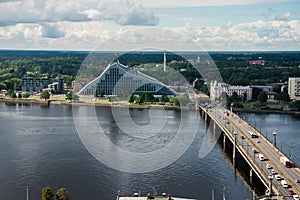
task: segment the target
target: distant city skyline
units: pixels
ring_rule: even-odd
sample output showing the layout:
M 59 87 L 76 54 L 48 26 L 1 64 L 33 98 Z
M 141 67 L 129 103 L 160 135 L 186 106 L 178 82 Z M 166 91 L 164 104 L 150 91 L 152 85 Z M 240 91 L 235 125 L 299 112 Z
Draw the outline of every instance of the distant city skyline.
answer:
M 204 0 L 200 1 L 192 0 L 181 1 L 177 0 L 170 1 L 146 0 L 77 0 L 73 1 L 67 0 L 0 0 L 0 49 L 19 49 L 58 50 L 92 50 L 110 38 L 128 31 L 146 28 L 151 28 L 175 31 L 189 37 L 193 41 L 209 51 L 241 51 L 300 50 L 300 0 L 229 0 L 225 1 L 217 0 Z M 127 38 L 129 47 L 134 43 L 138 43 L 150 37 L 146 30 L 143 35 L 140 30 L 136 35 L 132 34 Z M 155 36 L 151 35 L 151 40 L 156 41 Z

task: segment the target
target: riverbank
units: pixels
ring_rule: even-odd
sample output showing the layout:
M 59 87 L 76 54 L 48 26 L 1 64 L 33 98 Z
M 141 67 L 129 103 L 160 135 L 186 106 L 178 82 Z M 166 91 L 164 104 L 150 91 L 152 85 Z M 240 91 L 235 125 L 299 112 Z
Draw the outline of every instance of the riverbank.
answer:
M 64 100 L 55 100 L 29 99 L 21 99 L 5 98 L 1 98 L 0 101 L 9 104 L 37 104 L 49 106 L 52 104 L 58 105 L 71 106 L 92 106 L 113 107 L 127 107 L 135 109 L 151 109 L 149 108 L 159 109 L 163 108 L 166 110 L 196 110 L 195 107 L 190 107 L 192 106 L 186 107 L 181 107 L 169 105 L 148 104 L 144 105 L 133 104 L 121 102 L 91 102 L 75 101 L 71 102 Z
M 300 111 L 289 110 L 273 109 L 246 109 L 238 108 L 234 108 L 233 111 L 238 112 L 253 113 L 270 114 L 291 114 L 300 115 Z

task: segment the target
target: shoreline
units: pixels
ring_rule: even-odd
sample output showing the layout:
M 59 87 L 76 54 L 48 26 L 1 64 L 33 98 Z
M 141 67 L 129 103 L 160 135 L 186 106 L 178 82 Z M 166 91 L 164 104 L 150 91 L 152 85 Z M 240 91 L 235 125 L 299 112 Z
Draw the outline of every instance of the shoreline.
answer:
M 90 106 L 109 107 L 126 107 L 134 109 L 148 109 L 152 108 L 157 109 L 163 108 L 166 110 L 188 110 L 193 111 L 197 110 L 195 108 L 187 107 L 182 107 L 163 105 L 144 105 L 128 104 L 128 105 L 117 103 L 107 104 L 95 103 L 75 102 L 71 102 L 55 100 L 46 100 L 26 99 L 6 99 L 2 98 L 0 101 L 1 102 L 9 104 L 36 104 L 48 106 L 53 105 L 73 106 Z
M 239 112 L 250 113 L 267 114 L 285 114 L 296 115 L 300 115 L 300 111 L 286 110 L 269 109 L 250 109 L 252 110 L 244 109 L 236 109 L 238 108 L 232 110 L 235 112 Z
M 97 103 L 75 102 L 71 102 L 55 100 L 47 100 L 25 99 L 10 99 L 0 98 L 0 102 L 11 104 L 36 104 L 48 106 L 53 105 L 74 106 L 89 106 L 110 107 L 127 107 L 135 109 L 148 109 L 152 108 L 157 109 L 163 108 L 166 110 L 181 110 L 194 111 L 196 110 L 194 106 L 192 107 L 181 107 L 165 105 L 145 105 L 129 104 L 127 105 L 118 103 L 106 104 Z M 250 109 L 252 110 L 246 109 L 236 108 L 232 111 L 239 112 L 249 113 L 268 114 L 285 114 L 296 115 L 300 115 L 300 111 L 287 110 L 267 109 Z

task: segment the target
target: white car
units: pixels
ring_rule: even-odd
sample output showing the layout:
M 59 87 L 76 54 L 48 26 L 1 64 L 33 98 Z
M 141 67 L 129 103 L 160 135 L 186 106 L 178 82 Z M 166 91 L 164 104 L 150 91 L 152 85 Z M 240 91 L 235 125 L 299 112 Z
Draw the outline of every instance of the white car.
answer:
M 272 168 L 270 164 L 267 164 L 266 167 L 267 169 L 271 169 Z
M 276 180 L 281 180 L 281 176 L 278 174 L 275 175 Z
M 271 173 L 274 174 L 276 174 L 276 171 L 273 169 L 271 169 Z
M 299 200 L 299 196 L 295 194 L 294 196 L 293 194 L 293 199 L 295 200 Z

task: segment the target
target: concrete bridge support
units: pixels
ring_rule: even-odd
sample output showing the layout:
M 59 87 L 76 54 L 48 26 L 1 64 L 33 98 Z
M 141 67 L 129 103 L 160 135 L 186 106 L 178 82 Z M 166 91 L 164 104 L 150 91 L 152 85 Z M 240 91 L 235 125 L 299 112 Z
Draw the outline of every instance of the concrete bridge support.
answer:
M 223 134 L 223 149 L 225 153 L 226 147 L 226 136 L 227 135 Z
M 253 181 L 253 169 L 251 167 L 250 172 L 250 182 L 252 185 Z
M 233 156 L 232 154 L 233 160 L 233 165 L 235 168 L 236 160 L 236 138 L 234 138 L 233 151 Z
M 213 133 L 215 137 L 216 134 L 216 122 L 213 121 Z

